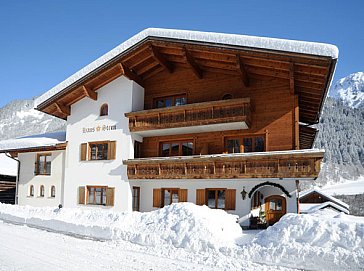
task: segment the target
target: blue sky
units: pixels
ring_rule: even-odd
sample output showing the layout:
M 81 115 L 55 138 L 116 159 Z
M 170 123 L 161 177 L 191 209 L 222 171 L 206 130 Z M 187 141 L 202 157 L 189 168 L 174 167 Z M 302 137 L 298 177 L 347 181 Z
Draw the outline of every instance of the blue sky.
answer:
M 35 0 L 31 1 L 1 0 L 0 5 L 0 88 L 1 94 L 0 107 L 15 99 L 25 99 L 40 95 L 89 63 L 138 32 L 149 27 L 160 27 L 242 34 L 332 43 L 339 47 L 340 53 L 335 80 L 358 71 L 364 71 L 364 1 L 311 0 L 263 1 L 212 1 L 116 1 L 105 0 L 71 1 L 58 1 L 54 0 L 40 1 Z

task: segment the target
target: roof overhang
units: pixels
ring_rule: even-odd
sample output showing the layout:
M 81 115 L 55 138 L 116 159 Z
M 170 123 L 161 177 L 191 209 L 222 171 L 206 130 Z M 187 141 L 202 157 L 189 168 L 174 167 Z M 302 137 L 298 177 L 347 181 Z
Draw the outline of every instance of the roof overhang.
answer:
M 172 72 L 175 67 L 191 68 L 200 80 L 205 72 L 219 72 L 242 77 L 243 83 L 248 87 L 247 75 L 271 78 L 276 77 L 293 81 L 295 94 L 299 95 L 300 121 L 310 125 L 318 122 L 331 82 L 337 62 L 338 50 L 335 45 L 317 43 L 227 34 L 165 29 L 146 29 L 123 43 L 76 73 L 38 98 L 36 102 L 36 109 L 63 119 L 67 118 L 72 104 L 85 97 L 97 100 L 97 90 L 108 83 L 120 76 L 124 76 L 143 86 L 154 75 L 164 70 Z

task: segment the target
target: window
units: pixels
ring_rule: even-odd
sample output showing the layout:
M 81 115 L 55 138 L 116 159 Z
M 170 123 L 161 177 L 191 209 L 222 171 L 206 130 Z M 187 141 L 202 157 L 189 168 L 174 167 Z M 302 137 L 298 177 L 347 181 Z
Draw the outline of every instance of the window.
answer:
M 135 211 L 140 211 L 140 187 L 137 187 L 133 186 L 132 195 L 132 210 Z
M 260 191 L 256 191 L 253 196 L 252 200 L 251 204 L 252 202 L 252 209 L 259 208 L 261 205 L 261 200 L 263 197 L 263 196 Z
M 100 108 L 100 116 L 107 116 L 108 114 L 108 104 L 103 104 Z
M 115 159 L 116 155 L 116 141 L 105 141 L 101 142 L 95 142 L 85 143 L 81 144 L 80 151 L 80 159 L 81 161 L 92 160 L 111 160 Z M 88 157 L 87 155 L 88 152 Z
M 178 203 L 179 201 L 179 189 L 175 188 L 164 188 L 166 189 L 162 189 L 162 206 L 170 205 L 170 204 L 174 203 Z
M 188 141 L 180 142 L 176 141 L 178 142 L 165 142 L 161 143 L 161 146 L 160 155 L 164 157 L 175 156 L 186 156 L 193 155 L 194 151 L 193 150 L 193 143 L 192 141 Z
M 39 195 L 40 197 L 44 197 L 44 193 L 45 195 L 44 191 L 45 193 L 44 185 L 41 185 L 40 188 Z
M 106 205 L 106 187 L 94 187 L 88 186 L 87 189 L 87 200 L 88 198 L 87 204 L 100 205 Z
M 211 208 L 218 209 L 225 209 L 225 189 L 206 189 L 207 206 Z
M 47 154 L 37 154 L 37 159 L 35 165 L 35 175 L 50 175 L 51 173 L 51 154 L 49 153 Z
M 187 98 L 185 94 L 183 95 L 178 95 L 166 97 L 159 98 L 155 99 L 155 100 L 154 104 L 155 108 L 161 108 L 175 106 L 185 105 L 187 102 Z
M 252 137 L 248 137 L 236 138 L 226 139 L 225 144 L 225 150 L 229 153 L 235 153 L 260 152 L 265 151 L 265 140 L 264 136 L 250 136 Z
M 32 197 L 34 196 L 34 187 L 35 186 L 31 185 L 29 187 L 29 196 Z
M 137 141 L 134 141 L 134 158 L 141 158 L 141 147 L 142 143 Z
M 55 196 L 56 191 L 55 190 L 55 186 L 51 186 L 51 192 L 50 197 L 54 198 Z

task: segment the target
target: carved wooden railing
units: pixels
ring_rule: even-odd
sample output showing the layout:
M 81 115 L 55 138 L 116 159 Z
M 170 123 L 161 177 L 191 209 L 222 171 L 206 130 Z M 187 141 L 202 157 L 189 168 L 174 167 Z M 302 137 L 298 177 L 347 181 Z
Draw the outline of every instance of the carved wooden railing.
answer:
M 184 127 L 235 122 L 244 122 L 248 128 L 250 124 L 250 98 L 241 98 L 239 99 L 224 100 L 190 104 L 178 106 L 146 110 L 128 113 L 124 115 L 129 118 L 129 128 L 131 132 L 170 128 Z
M 283 154 L 276 154 L 275 156 L 273 151 L 266 155 L 227 155 L 182 157 L 165 159 L 161 158 L 141 159 L 136 159 L 124 161 L 127 166 L 127 171 L 129 179 L 228 179 L 251 178 L 316 178 L 320 170 L 320 164 L 323 158 L 323 152 L 309 153 L 295 153 L 292 151 L 291 155 Z

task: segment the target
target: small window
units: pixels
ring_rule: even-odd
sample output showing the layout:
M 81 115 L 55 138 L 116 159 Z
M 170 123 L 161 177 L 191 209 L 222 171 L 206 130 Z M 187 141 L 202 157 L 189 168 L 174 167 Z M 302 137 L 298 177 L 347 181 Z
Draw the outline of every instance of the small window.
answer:
M 140 187 L 137 187 L 133 186 L 132 195 L 132 210 L 135 211 L 140 211 Z
M 100 109 L 100 116 L 107 116 L 108 114 L 108 104 L 103 104 Z
M 88 186 L 87 189 L 87 195 L 88 199 L 87 204 L 96 205 L 106 205 L 106 191 L 107 187 L 92 187 Z
M 108 158 L 108 144 L 107 142 L 105 143 L 91 143 L 89 144 L 90 152 L 90 160 L 107 160 Z
M 42 197 L 44 197 L 45 192 L 44 194 L 45 191 L 44 186 L 45 185 L 41 185 L 40 188 L 39 196 Z
M 225 148 L 226 152 L 231 153 L 238 153 L 259 152 L 264 152 L 265 150 L 265 140 L 264 136 L 249 136 L 251 137 L 233 138 L 227 139 L 225 142 Z
M 161 108 L 175 106 L 179 106 L 187 104 L 187 98 L 185 94 L 183 95 L 179 95 L 164 97 L 155 99 L 154 104 L 155 108 Z
M 50 153 L 48 154 L 37 154 L 37 160 L 35 164 L 35 175 L 50 175 L 51 173 L 51 155 Z
M 225 209 L 225 189 L 208 189 L 206 190 L 207 206 L 214 209 Z
M 55 191 L 55 186 L 51 186 L 51 195 L 50 195 L 53 199 L 55 197 L 56 189 Z
M 31 185 L 29 187 L 29 197 L 34 197 L 34 187 L 35 186 Z
M 186 156 L 193 155 L 194 151 L 193 146 L 193 142 L 191 141 L 187 141 L 185 142 L 169 142 L 161 143 L 161 146 L 160 155 L 164 157 L 175 156 Z
M 178 203 L 179 201 L 179 189 L 162 189 L 162 199 L 163 201 L 162 206 L 166 206 L 171 204 L 174 203 Z

